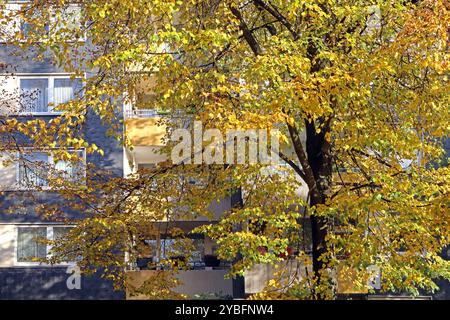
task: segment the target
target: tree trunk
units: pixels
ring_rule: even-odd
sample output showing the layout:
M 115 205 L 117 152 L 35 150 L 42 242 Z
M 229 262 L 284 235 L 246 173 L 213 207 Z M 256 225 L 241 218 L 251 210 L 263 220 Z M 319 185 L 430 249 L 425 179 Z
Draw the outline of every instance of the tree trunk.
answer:
M 306 149 L 310 166 L 314 175 L 314 179 L 316 183 L 315 187 L 317 192 L 310 192 L 310 206 L 313 207 L 320 204 L 325 204 L 331 187 L 332 169 L 331 144 L 325 139 L 326 135 L 330 130 L 330 119 L 323 119 L 320 133 L 317 133 L 315 123 L 306 121 L 305 123 L 306 131 Z M 328 231 L 328 226 L 327 219 L 313 214 L 310 218 L 312 234 L 312 252 L 313 272 L 319 283 L 322 279 L 321 271 L 325 269 L 327 265 L 320 259 L 327 251 L 326 238 Z M 321 298 L 320 292 L 316 297 Z

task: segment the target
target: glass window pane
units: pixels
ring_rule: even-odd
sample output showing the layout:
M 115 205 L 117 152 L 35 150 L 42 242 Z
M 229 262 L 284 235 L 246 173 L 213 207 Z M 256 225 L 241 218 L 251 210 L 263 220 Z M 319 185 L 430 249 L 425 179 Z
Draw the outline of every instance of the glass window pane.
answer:
M 55 164 L 55 169 L 59 171 L 58 176 L 62 177 L 67 180 L 72 181 L 75 179 L 75 171 L 73 166 L 70 162 L 61 160 Z
M 80 7 L 77 5 L 69 5 L 61 11 L 61 18 L 58 19 L 55 26 L 56 33 L 70 41 L 72 41 L 77 38 L 83 38 L 82 36 L 76 37 L 77 33 L 81 32 L 82 27 L 81 22 L 82 16 Z
M 76 97 L 80 95 L 82 86 L 81 79 L 72 80 L 69 78 L 62 79 L 54 79 L 54 105 L 56 105 L 68 102 L 72 100 Z
M 143 240 L 142 245 L 142 247 L 140 247 L 139 256 L 145 258 L 151 258 L 155 263 L 158 259 L 158 245 L 157 240 L 149 239 L 145 240 Z
M 48 168 L 45 167 L 49 162 L 49 158 L 47 154 L 43 152 L 33 152 L 29 154 L 24 154 L 20 156 L 19 164 L 19 168 L 18 181 L 20 185 L 25 186 L 44 186 L 48 185 L 47 176 Z
M 167 259 L 175 252 L 174 247 L 175 240 L 173 239 L 161 239 L 160 242 L 160 260 Z
M 62 240 L 67 236 L 70 231 L 70 229 L 73 227 L 53 227 L 53 240 L 58 241 L 58 240 Z M 65 253 L 60 252 L 58 255 L 58 258 L 62 259 L 59 261 L 66 261 L 66 262 L 70 261 L 71 257 L 64 254 Z M 76 258 L 72 257 L 72 260 L 79 260 L 79 258 Z
M 18 240 L 17 250 L 17 261 L 22 262 L 31 262 L 35 258 L 46 258 L 47 250 L 46 245 L 42 243 L 39 243 L 38 239 L 46 238 L 47 232 L 46 227 L 19 227 L 18 230 L 18 235 L 17 242 Z
M 202 239 L 194 239 L 193 241 L 194 249 L 190 258 L 190 262 L 196 263 L 199 262 L 203 261 L 204 251 L 204 240 Z
M 71 228 L 72 227 L 53 227 L 53 239 L 56 240 L 63 239 L 69 232 Z
M 35 27 L 34 24 L 26 21 L 22 21 L 21 24 L 20 28 L 23 35 L 26 38 L 30 37 L 31 35 L 35 36 L 39 36 L 43 38 L 44 38 L 49 35 L 49 26 L 48 24 L 44 25 L 43 29 L 39 30 L 42 32 L 40 32 L 32 29 Z
M 44 12 L 41 12 L 37 10 L 33 10 L 33 14 L 30 16 L 28 15 L 26 19 L 24 18 L 21 19 L 20 24 L 21 31 L 24 37 L 28 38 L 32 37 L 37 39 L 34 40 L 38 40 L 49 37 L 50 26 L 47 22 L 49 19 L 48 15 Z M 26 2 L 25 0 L 20 2 Z M 27 9 L 24 7 L 25 11 Z
M 24 112 L 48 112 L 48 79 L 20 79 L 21 96 L 21 107 Z
M 55 169 L 59 171 L 58 177 L 59 176 L 69 181 L 75 182 L 81 178 L 82 170 L 82 164 L 76 161 L 74 162 L 62 160 L 60 160 L 55 163 Z M 81 151 L 71 151 L 71 153 L 76 154 L 78 158 L 83 159 L 83 152 Z

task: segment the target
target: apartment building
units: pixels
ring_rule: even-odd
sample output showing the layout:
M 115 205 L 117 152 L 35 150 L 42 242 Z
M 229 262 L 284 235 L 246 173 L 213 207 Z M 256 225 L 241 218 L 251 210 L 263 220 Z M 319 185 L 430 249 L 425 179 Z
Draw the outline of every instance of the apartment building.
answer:
M 33 167 L 33 163 L 42 163 L 72 175 L 79 174 L 63 161 L 54 161 L 50 150 L 34 150 L 28 139 L 17 139 L 21 150 L 26 150 L 23 155 L 18 151 L 12 151 L 15 160 L 7 162 L 8 152 L 3 151 L 0 170 L 0 299 L 119 299 L 130 298 L 126 292 L 113 290 L 112 282 L 100 278 L 100 272 L 94 276 L 79 275 L 75 263 L 69 262 L 57 265 L 47 265 L 34 260 L 47 257 L 51 248 L 36 240 L 41 236 L 53 241 L 66 232 L 70 225 L 50 222 L 40 217 L 36 209 L 41 204 L 64 203 L 60 195 L 49 188 L 45 170 Z M 60 103 L 68 102 L 82 92 L 82 80 L 77 78 L 73 79 L 62 69 L 55 66 L 49 58 L 37 61 L 32 51 L 23 55 L 14 55 L 15 48 L 2 42 L 0 46 L 0 62 L 3 67 L 0 76 L 1 105 L 2 117 L 13 117 L 21 121 L 32 119 L 49 120 L 61 114 L 53 109 Z M 88 112 L 83 130 L 84 140 L 95 144 L 104 151 L 104 155 L 89 154 L 83 149 L 70 151 L 77 153 L 86 163 L 90 163 L 110 173 L 112 177 L 123 177 L 136 173 L 139 169 L 151 167 L 162 159 L 157 151 L 162 145 L 161 139 L 166 129 L 158 125 L 159 115 L 153 110 L 137 109 L 135 105 L 123 105 L 123 113 L 126 128 L 134 145 L 132 150 L 106 134 L 108 129 L 95 114 Z M 228 297 L 243 297 L 243 279 L 234 280 L 224 279 L 230 263 L 218 260 L 214 254 L 215 246 L 209 239 L 199 236 L 195 240 L 197 258 L 190 262 L 192 268 L 177 274 L 183 284 L 175 290 L 188 296 L 205 295 Z M 150 255 L 144 256 L 128 269 L 134 285 L 144 280 L 155 271 L 148 269 L 147 263 L 162 258 Z M 218 217 L 222 212 L 231 208 L 238 199 L 234 196 L 212 204 L 210 209 Z M 180 221 L 174 223 L 187 232 L 202 224 L 211 222 L 199 221 Z M 148 246 L 169 246 L 174 240 L 164 236 L 149 241 Z M 7 10 L 14 10 L 21 7 L 25 1 L 10 1 Z M 82 218 L 82 213 L 66 210 L 67 217 L 74 220 Z M 19 21 L 15 24 L 10 21 L 9 26 L 26 30 L 30 27 Z M 84 77 L 90 77 L 90 71 L 86 70 Z
M 100 278 L 100 274 L 92 276 L 78 275 L 75 264 L 70 262 L 58 265 L 47 265 L 35 262 L 33 258 L 43 258 L 47 256 L 50 248 L 36 241 L 36 237 L 55 239 L 71 226 L 46 221 L 37 214 L 36 207 L 43 203 L 61 203 L 61 195 L 46 188 L 46 178 L 25 164 L 36 161 L 47 163 L 70 173 L 70 166 L 62 162 L 55 163 L 50 153 L 35 149 L 24 140 L 24 144 L 29 152 L 21 157 L 25 161 L 5 164 L 0 163 L 0 299 L 135 299 L 146 298 L 141 296 L 133 297 L 127 292 L 113 290 L 112 282 Z M 14 48 L 0 42 L 0 64 L 7 67 L 0 70 L 0 91 L 4 96 L 0 98 L 0 110 L 20 120 L 26 120 L 31 118 L 50 119 L 58 115 L 52 106 L 69 101 L 82 89 L 81 79 L 71 79 L 71 75 L 54 66 L 50 60 L 35 61 L 31 51 L 28 57 L 13 55 Z M 135 103 L 123 105 L 121 112 L 124 122 L 124 127 L 133 145 L 132 149 L 124 146 L 106 133 L 108 129 L 95 114 L 89 113 L 83 130 L 86 140 L 95 144 L 104 151 L 104 155 L 89 154 L 83 149 L 73 150 L 90 163 L 109 171 L 113 177 L 126 177 L 143 168 L 151 168 L 164 159 L 158 151 L 162 146 L 166 128 L 160 125 L 160 120 L 165 116 L 152 109 L 142 109 L 144 95 L 136 94 Z M 246 295 L 259 292 L 274 273 L 274 267 L 270 265 L 257 265 L 246 273 L 245 279 L 224 279 L 231 262 L 217 260 L 215 253 L 215 243 L 205 236 L 192 236 L 196 249 L 189 270 L 180 271 L 177 276 L 184 283 L 174 290 L 192 297 L 207 295 L 215 297 L 241 298 Z M 241 196 L 237 193 L 216 203 L 211 203 L 210 209 L 214 214 L 214 220 L 177 221 L 173 223 L 187 233 L 198 226 L 218 220 L 221 214 L 239 203 Z M 128 272 L 134 285 L 140 284 L 153 275 L 156 270 L 149 270 L 148 263 L 160 260 L 162 255 L 148 254 L 130 266 Z M 149 239 L 146 245 L 154 247 L 169 247 L 174 239 L 164 234 L 156 239 Z M 341 295 L 367 296 L 367 291 L 359 291 L 353 288 L 351 283 L 342 283 L 339 289 Z M 436 294 L 438 298 L 448 297 L 448 282 L 442 281 L 441 285 L 444 290 Z M 75 220 L 82 217 L 81 212 L 68 211 L 67 215 Z M 379 290 L 380 272 L 372 282 L 375 289 Z M 10 1 L 12 9 L 26 1 Z M 38 95 L 29 100 L 25 94 L 32 92 Z M 450 250 L 442 254 L 450 260 Z M 90 77 L 90 71 L 86 70 L 84 77 Z M 142 83 L 143 93 L 148 84 Z M 160 225 L 167 223 L 161 220 Z M 40 188 L 33 189 L 33 185 Z
M 67 280 L 75 274 L 71 263 L 60 265 L 44 265 L 33 261 L 33 258 L 44 258 L 50 249 L 34 240 L 36 236 L 45 236 L 52 240 L 71 226 L 46 222 L 36 214 L 36 207 L 43 203 L 57 203 L 62 201 L 57 193 L 45 189 L 47 182 L 43 174 L 27 165 L 26 161 L 0 166 L 1 185 L 0 200 L 0 281 L 1 285 L 0 294 L 1 299 L 82 299 L 95 298 L 100 299 L 120 298 L 124 294 L 112 291 L 112 284 L 98 277 L 82 277 L 80 287 L 68 289 Z M 17 101 L 26 106 L 27 110 L 18 110 L 14 115 L 20 121 L 33 117 L 47 120 L 59 115 L 49 107 L 49 103 L 56 105 L 72 98 L 81 82 L 70 79 L 70 75 L 55 67 L 48 61 L 37 62 L 32 60 L 14 57 L 10 48 L 2 44 L 0 48 L 0 61 L 15 68 L 13 75 L 4 70 L 4 74 L 0 76 L 3 90 L 14 95 L 29 91 L 39 92 L 37 97 L 33 102 L 19 96 Z M 86 138 L 96 143 L 105 150 L 105 158 L 87 154 L 82 150 L 74 150 L 88 161 L 103 167 L 119 177 L 123 174 L 123 148 L 113 139 L 106 136 L 106 129 L 95 115 L 89 115 L 85 132 Z M 29 151 L 23 156 L 30 162 L 39 161 L 57 166 L 62 170 L 69 169 L 64 162 L 53 163 L 51 154 L 37 150 L 23 141 Z M 80 215 L 75 212 L 68 212 L 69 216 L 76 218 Z M 34 191 L 32 185 L 42 189 Z
M 37 241 L 37 237 L 45 237 L 51 240 L 66 232 L 71 226 L 47 221 L 38 215 L 36 208 L 41 204 L 61 203 L 61 196 L 47 187 L 46 172 L 33 167 L 32 162 L 41 162 L 66 172 L 70 175 L 76 174 L 64 160 L 55 163 L 50 150 L 34 149 L 28 140 L 18 138 L 17 143 L 26 154 L 13 150 L 16 162 L 0 165 L 0 299 L 119 299 L 124 297 L 124 293 L 114 291 L 111 282 L 101 279 L 100 274 L 88 277 L 79 277 L 75 264 L 70 262 L 57 265 L 47 265 L 34 261 L 37 258 L 46 258 L 50 248 L 44 244 Z M 60 114 L 51 107 L 72 100 L 81 88 L 81 79 L 70 79 L 71 75 L 54 66 L 49 59 L 36 61 L 32 52 L 26 57 L 14 55 L 14 47 L 0 42 L 0 61 L 2 65 L 0 76 L 1 95 L 0 100 L 1 117 L 14 117 L 21 122 L 31 118 L 49 120 Z M 106 135 L 106 128 L 97 116 L 89 113 L 84 132 L 85 137 L 105 151 L 105 157 L 86 154 L 85 149 L 71 150 L 89 163 L 93 163 L 108 170 L 114 176 L 123 176 L 123 147 L 116 141 Z M 7 8 L 13 10 L 19 7 L 23 1 L 11 1 Z M 75 219 L 80 218 L 80 213 L 67 211 L 67 217 Z M 2 161 L 10 155 L 7 151 L 3 150 Z M 20 26 L 25 30 L 28 26 L 24 24 Z M 14 21 L 9 21 L 11 29 Z

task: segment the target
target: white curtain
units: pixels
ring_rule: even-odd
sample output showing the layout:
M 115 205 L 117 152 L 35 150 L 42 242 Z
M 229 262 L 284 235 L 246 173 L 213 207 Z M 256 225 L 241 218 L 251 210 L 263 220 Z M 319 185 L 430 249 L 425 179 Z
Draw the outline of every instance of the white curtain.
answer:
M 68 78 L 63 79 L 54 79 L 54 104 L 55 106 L 59 104 L 68 102 L 74 99 L 76 95 L 78 95 L 81 88 L 81 80 L 79 79 L 72 80 Z
M 55 169 L 61 172 L 63 177 L 68 180 L 70 181 L 74 181 L 76 177 L 75 169 L 71 163 L 66 161 L 61 160 L 55 163 Z
M 68 180 L 73 182 L 77 181 L 78 178 L 79 180 L 80 172 L 81 174 L 79 163 L 75 162 L 73 163 L 69 161 L 60 160 L 55 163 L 55 169 L 61 172 L 62 177 Z M 80 151 L 69 151 L 72 153 L 76 153 L 78 157 L 82 157 L 84 152 Z
M 20 262 L 24 262 L 31 261 L 35 258 L 46 258 L 46 245 L 43 243 L 39 243 L 39 238 L 46 238 L 46 227 L 22 227 L 18 228 L 17 249 L 17 260 Z

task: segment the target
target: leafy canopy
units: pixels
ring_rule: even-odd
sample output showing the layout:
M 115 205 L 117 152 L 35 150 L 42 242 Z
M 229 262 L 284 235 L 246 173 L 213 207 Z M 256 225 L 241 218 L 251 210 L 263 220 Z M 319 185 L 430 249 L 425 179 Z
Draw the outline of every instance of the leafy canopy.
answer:
M 449 170 L 442 144 L 448 134 L 448 39 L 449 7 L 446 1 L 319 0 L 315 1 L 255 0 L 251 1 L 187 0 L 183 1 L 133 0 L 71 1 L 33 1 L 19 11 L 7 13 L 9 19 L 16 15 L 32 24 L 26 36 L 20 30 L 9 36 L 11 44 L 34 53 L 77 75 L 89 70 L 83 98 L 60 106 L 64 114 L 48 122 L 37 119 L 18 125 L 13 118 L 7 121 L 6 128 L 13 127 L 43 145 L 55 141 L 62 149 L 86 144 L 92 152 L 99 151 L 79 135 L 88 111 L 96 114 L 111 127 L 110 134 L 120 136 L 121 119 L 117 101 L 128 103 L 144 82 L 153 83 L 143 90 L 153 96 L 145 107 L 169 111 L 172 115 L 181 113 L 202 121 L 205 128 L 279 128 L 283 145 L 280 155 L 286 165 L 276 170 L 265 165 L 208 166 L 162 164 L 157 170 L 143 171 L 129 179 L 98 179 L 98 171 L 87 178 L 87 184 L 61 192 L 72 205 L 86 213 L 86 217 L 55 250 L 65 252 L 75 248 L 83 266 L 105 267 L 107 276 L 123 278 L 121 271 L 126 265 L 120 252 L 128 251 L 132 260 L 139 255 L 138 239 L 150 238 L 159 232 L 152 222 L 213 216 L 208 211 L 209 203 L 230 196 L 230 191 L 242 190 L 242 203 L 224 213 L 217 223 L 199 228 L 219 245 L 219 257 L 235 261 L 230 275 L 238 275 L 258 263 L 278 264 L 280 270 L 259 297 L 294 298 L 335 297 L 334 284 L 337 269 L 348 277 L 361 287 L 366 287 L 367 267 L 376 266 L 382 270 L 382 290 L 387 291 L 406 291 L 417 295 L 419 289 L 435 290 L 438 277 L 450 278 L 450 263 L 439 256 L 450 240 L 450 218 L 448 210 Z M 78 25 L 67 18 L 71 2 L 81 5 Z M 285 263 L 288 245 L 296 248 L 294 257 Z M 189 184 L 179 176 L 195 178 L 203 183 Z M 168 290 L 168 286 L 152 283 L 154 290 Z M 190 245 L 181 243 L 179 249 L 188 254 Z M 46 208 L 48 215 L 54 215 L 59 208 Z M 173 226 L 171 233 L 183 234 Z M 308 190 L 306 195 L 299 192 L 302 187 Z M 47 23 L 49 32 L 42 35 Z M 299 266 L 292 269 L 292 260 Z

